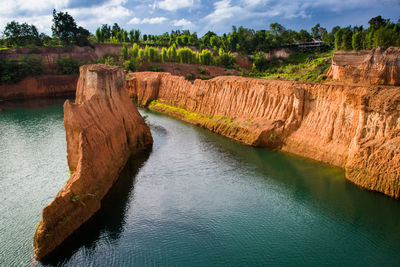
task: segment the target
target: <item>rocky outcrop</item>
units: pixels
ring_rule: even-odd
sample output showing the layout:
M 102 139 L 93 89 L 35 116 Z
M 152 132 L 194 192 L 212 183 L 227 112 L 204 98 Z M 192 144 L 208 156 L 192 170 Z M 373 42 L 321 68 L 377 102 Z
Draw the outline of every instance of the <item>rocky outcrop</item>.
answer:
M 206 81 L 197 80 L 193 83 L 187 81 L 182 77 L 173 76 L 167 73 L 156 73 L 145 72 L 130 74 L 128 89 L 130 95 L 137 99 L 139 104 L 148 105 L 151 109 L 163 112 L 209 129 L 215 132 L 250 145 L 275 148 L 330 164 L 345 168 L 347 178 L 359 185 L 369 189 L 379 191 L 396 198 L 400 198 L 400 88 L 396 87 L 361 86 L 349 85 L 305 83 L 225 76 Z
M 120 172 L 129 158 L 152 144 L 152 139 L 149 129 L 128 96 L 124 85 L 125 77 L 122 68 L 103 65 L 87 65 L 81 67 L 75 103 L 67 100 L 64 105 L 64 123 L 66 131 L 68 159 L 68 164 L 72 174 L 70 178 L 51 203 L 43 210 L 42 219 L 36 231 L 34 239 L 35 254 L 37 259 L 41 259 L 48 254 L 100 209 L 102 199 L 117 179 Z
M 368 85 L 400 85 L 400 48 L 389 48 L 385 50 L 379 47 L 372 50 L 346 52 L 342 51 L 335 51 L 332 60 L 332 64 L 327 74 L 328 78 L 329 79 L 343 83 L 352 83 Z
M 36 77 L 29 77 L 24 79 L 16 84 L 4 84 L 0 85 L 0 100 L 28 99 L 33 98 L 45 97 L 64 96 L 75 95 L 78 78 L 78 75 L 43 75 Z

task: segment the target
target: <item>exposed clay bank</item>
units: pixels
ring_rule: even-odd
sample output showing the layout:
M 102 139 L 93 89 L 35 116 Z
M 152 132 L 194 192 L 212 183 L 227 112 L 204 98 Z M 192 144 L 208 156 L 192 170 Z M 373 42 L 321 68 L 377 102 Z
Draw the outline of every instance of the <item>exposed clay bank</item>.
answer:
M 35 77 L 28 77 L 15 84 L 0 84 L 0 100 L 16 100 L 38 98 L 50 97 L 69 96 L 73 96 L 75 95 L 78 78 L 78 75 L 43 75 Z
M 201 126 L 228 137 L 253 146 L 275 148 L 344 168 L 348 179 L 365 188 L 378 191 L 396 198 L 400 197 L 400 87 L 361 86 L 330 84 L 317 84 L 255 79 L 238 77 L 218 77 L 208 81 L 197 80 L 193 83 L 187 81 L 182 77 L 173 76 L 167 73 L 156 73 L 144 72 L 131 74 L 128 89 L 131 96 L 138 99 L 140 104 Z

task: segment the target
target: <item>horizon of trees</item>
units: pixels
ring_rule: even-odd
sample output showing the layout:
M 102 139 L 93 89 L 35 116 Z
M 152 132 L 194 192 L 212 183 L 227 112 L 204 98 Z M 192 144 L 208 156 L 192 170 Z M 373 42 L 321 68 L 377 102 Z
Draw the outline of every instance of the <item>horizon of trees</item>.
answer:
M 116 23 L 112 25 L 104 24 L 95 31 L 95 36 L 86 29 L 77 25 L 73 17 L 67 12 L 57 12 L 54 8 L 53 13 L 52 37 L 38 31 L 34 25 L 12 21 L 6 24 L 1 40 L 0 45 L 7 47 L 46 46 L 74 45 L 83 46 L 93 45 L 99 43 L 133 44 L 163 47 L 170 47 L 174 44 L 178 47 L 193 47 L 201 51 L 205 49 L 216 51 L 223 50 L 229 52 L 237 52 L 243 54 L 255 54 L 259 52 L 265 52 L 282 47 L 292 47 L 298 43 L 309 42 L 313 39 L 320 39 L 330 48 L 338 50 L 350 50 L 371 49 L 378 46 L 386 48 L 392 46 L 400 46 L 400 18 L 396 23 L 378 16 L 368 20 L 369 27 L 364 29 L 364 26 L 350 26 L 344 27 L 336 26 L 329 32 L 318 23 L 310 31 L 304 30 L 296 31 L 289 29 L 278 23 L 271 23 L 268 30 L 256 30 L 243 27 L 232 26 L 231 32 L 220 35 L 209 31 L 199 38 L 196 32 L 192 33 L 188 30 L 173 30 L 160 35 L 144 34 L 138 29 L 125 30 Z

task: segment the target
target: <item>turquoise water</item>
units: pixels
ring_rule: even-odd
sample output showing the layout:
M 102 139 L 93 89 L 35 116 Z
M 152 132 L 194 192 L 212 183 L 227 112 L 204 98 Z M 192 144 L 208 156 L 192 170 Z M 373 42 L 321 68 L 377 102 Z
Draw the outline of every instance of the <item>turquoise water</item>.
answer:
M 339 265 L 354 266 L 376 265 L 395 266 L 400 264 L 400 202 L 380 194 L 361 189 L 347 181 L 342 170 L 288 154 L 245 146 L 199 128 L 162 115 L 142 110 L 151 126 L 154 139 L 154 148 L 128 164 L 118 182 L 104 200 L 102 209 L 48 259 L 34 265 L 80 266 L 125 266 L 176 265 L 205 266 L 224 265 L 335 266 Z M 36 224 L 40 219 L 42 207 L 49 203 L 68 178 L 67 172 L 65 135 L 62 122 L 62 106 L 58 101 L 43 106 L 35 104 L 5 107 L 0 116 L 0 244 L 0 266 L 32 265 L 32 240 Z

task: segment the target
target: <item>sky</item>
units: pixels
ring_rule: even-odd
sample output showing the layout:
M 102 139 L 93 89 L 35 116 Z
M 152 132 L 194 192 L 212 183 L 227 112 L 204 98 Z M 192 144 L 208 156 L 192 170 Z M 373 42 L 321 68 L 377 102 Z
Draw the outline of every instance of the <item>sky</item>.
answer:
M 74 17 L 78 25 L 88 29 L 93 33 L 100 25 L 117 23 L 125 29 L 140 29 L 142 33 L 159 34 L 179 29 L 188 29 L 192 32 L 196 32 L 201 36 L 210 30 L 219 34 L 230 32 L 233 25 L 256 29 L 268 29 L 271 23 L 277 22 L 289 29 L 297 30 L 304 29 L 310 31 L 311 27 L 318 23 L 329 30 L 334 26 L 367 25 L 369 19 L 379 15 L 396 22 L 400 17 L 400 0 L 220 0 L 216 1 L 204 0 L 1 0 L 0 9 L 0 28 L 2 33 L 6 24 L 12 20 L 33 24 L 41 31 L 51 36 L 52 12 L 54 8 L 58 11 L 66 11 Z

